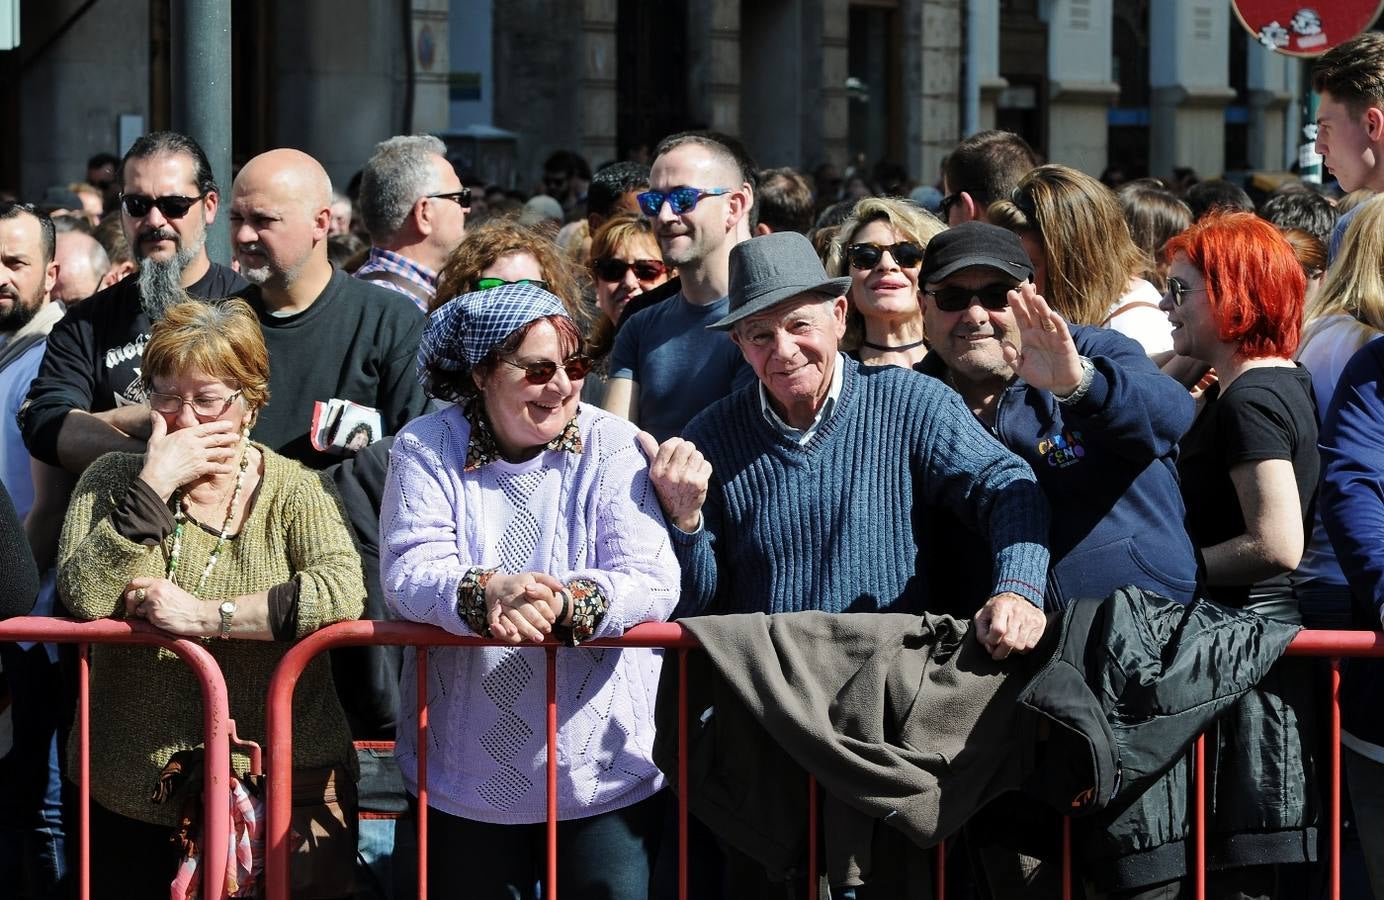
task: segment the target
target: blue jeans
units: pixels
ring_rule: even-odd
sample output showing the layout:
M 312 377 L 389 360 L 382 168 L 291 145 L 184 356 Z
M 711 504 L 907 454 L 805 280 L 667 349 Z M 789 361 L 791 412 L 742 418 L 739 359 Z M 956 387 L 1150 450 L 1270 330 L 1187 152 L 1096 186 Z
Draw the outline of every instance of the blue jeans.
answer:
M 43 645 L 35 645 L 25 652 L 15 643 L 0 644 L 0 661 L 10 690 L 13 748 L 0 762 L 0 883 L 9 897 L 46 898 L 62 896 L 76 872 L 69 873 L 65 857 L 65 839 L 62 815 L 62 779 L 60 771 L 60 734 L 70 725 L 71 705 L 56 663 L 51 662 Z

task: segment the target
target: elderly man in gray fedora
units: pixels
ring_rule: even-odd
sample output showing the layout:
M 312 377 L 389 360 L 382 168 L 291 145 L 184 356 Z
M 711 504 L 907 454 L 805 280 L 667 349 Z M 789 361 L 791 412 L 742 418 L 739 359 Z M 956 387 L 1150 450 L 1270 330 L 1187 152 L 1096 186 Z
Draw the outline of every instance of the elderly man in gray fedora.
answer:
M 709 327 L 728 331 L 759 380 L 710 406 L 691 421 L 682 435 L 657 446 L 650 436 L 640 437 L 652 461 L 651 473 L 683 570 L 683 595 L 675 615 L 816 610 L 836 612 L 922 612 L 927 602 L 921 550 L 927 543 L 925 507 L 944 505 L 990 541 L 989 597 L 974 598 L 976 635 L 996 659 L 1034 648 L 1044 629 L 1043 599 L 1048 561 L 1048 506 L 1028 465 L 986 434 L 959 397 L 942 383 L 896 367 L 864 368 L 837 349 L 846 326 L 848 278 L 829 279 L 806 237 L 780 232 L 737 245 L 730 254 L 729 313 Z

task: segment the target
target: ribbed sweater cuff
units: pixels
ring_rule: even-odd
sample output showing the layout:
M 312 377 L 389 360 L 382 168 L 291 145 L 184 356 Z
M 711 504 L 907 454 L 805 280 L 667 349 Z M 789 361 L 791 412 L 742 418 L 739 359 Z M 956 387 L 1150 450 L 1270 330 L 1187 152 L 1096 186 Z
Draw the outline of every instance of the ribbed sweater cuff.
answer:
M 992 595 L 1010 591 L 1024 597 L 1040 609 L 1045 607 L 1044 596 L 1049 555 L 1047 549 L 1041 545 L 1030 543 L 1010 545 L 1001 556 L 1004 565 L 997 571 Z

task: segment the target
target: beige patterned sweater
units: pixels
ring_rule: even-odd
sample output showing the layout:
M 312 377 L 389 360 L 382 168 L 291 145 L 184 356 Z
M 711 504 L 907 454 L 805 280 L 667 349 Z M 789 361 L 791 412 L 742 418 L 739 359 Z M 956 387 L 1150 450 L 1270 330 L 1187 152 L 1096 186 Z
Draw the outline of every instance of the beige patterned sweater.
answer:
M 365 594 L 360 562 L 334 490 L 325 477 L 256 444 L 264 457 L 261 487 L 240 533 L 227 542 L 202 594 L 207 603 L 256 592 L 293 580 L 300 585 L 296 633 L 300 638 L 326 625 L 361 616 Z M 202 743 L 202 707 L 197 679 L 172 652 L 153 647 L 93 645 L 91 681 L 91 797 L 112 812 L 147 822 L 173 824 L 178 804 L 153 805 L 149 798 L 161 770 L 173 753 Z M 78 483 L 63 527 L 58 568 L 58 593 L 72 614 L 80 619 L 124 618 L 123 589 L 133 576 L 164 577 L 173 536 L 152 547 L 133 542 L 115 531 L 110 516 L 143 466 L 143 455 L 111 452 L 89 467 Z M 356 766 L 344 713 L 336 696 L 327 657 L 319 655 L 297 683 L 294 708 L 294 767 Z M 234 640 L 205 642 L 226 676 L 231 714 L 241 738 L 265 743 L 265 711 L 270 675 L 289 645 L 278 641 Z M 215 534 L 191 521 L 184 528 L 176 583 L 191 593 L 217 540 Z M 76 773 L 77 735 L 75 726 L 68 747 L 70 771 Z M 238 774 L 247 770 L 249 758 L 233 749 L 233 765 Z

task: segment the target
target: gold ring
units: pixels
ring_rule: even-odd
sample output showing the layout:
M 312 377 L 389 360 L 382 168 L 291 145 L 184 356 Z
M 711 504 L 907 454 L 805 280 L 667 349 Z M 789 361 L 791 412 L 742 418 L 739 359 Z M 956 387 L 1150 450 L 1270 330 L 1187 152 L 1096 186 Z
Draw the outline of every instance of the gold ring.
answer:
M 146 600 L 147 592 L 145 588 L 140 588 L 135 591 L 135 598 L 138 603 L 142 604 Z

